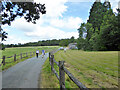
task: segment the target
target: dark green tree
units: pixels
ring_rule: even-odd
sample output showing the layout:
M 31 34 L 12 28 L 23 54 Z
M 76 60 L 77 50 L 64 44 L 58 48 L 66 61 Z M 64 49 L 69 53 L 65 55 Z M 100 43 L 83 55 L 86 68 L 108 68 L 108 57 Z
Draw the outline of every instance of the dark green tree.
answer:
M 110 9 L 111 9 L 111 5 L 109 1 L 110 0 L 105 0 L 105 3 L 104 1 L 103 5 L 105 8 L 104 7 L 105 12 Z
M 120 19 L 120 9 L 117 9 L 118 13 L 116 14 L 114 14 L 112 8 L 111 10 L 111 5 L 109 1 L 108 0 L 104 0 L 106 1 L 102 4 L 101 2 L 94 2 L 94 3 L 90 11 L 89 21 L 88 19 L 87 23 L 81 24 L 80 28 L 78 30 L 79 33 L 78 46 L 79 49 L 90 50 L 120 50 L 120 21 L 119 23 Z M 85 32 L 82 31 L 86 31 L 87 34 L 85 39 L 84 40 L 83 36 Z M 97 1 L 99 0 L 95 0 Z
M 75 41 L 74 36 L 72 36 L 69 41 L 69 43 L 74 43 Z
M 105 50 L 103 49 L 110 50 L 120 50 L 119 45 L 120 47 L 120 30 L 118 26 L 118 22 L 120 22 L 118 20 L 119 14 L 116 16 L 110 12 L 113 10 L 109 9 L 107 12 L 107 13 L 104 17 L 104 21 L 101 26 L 100 31 L 100 41 L 98 42 L 101 42 L 101 46 L 100 50 Z
M 95 28 L 97 27 L 99 31 L 100 30 L 100 26 L 102 22 L 104 14 L 105 14 L 106 10 L 104 6 L 101 2 L 99 2 L 96 0 L 93 5 L 91 9 L 90 10 L 90 14 L 89 18 L 87 22 L 92 24 L 93 28 L 94 28 L 94 32 L 95 32 Z
M 62 46 L 68 46 L 69 42 L 69 39 L 64 39 L 60 41 L 59 45 Z

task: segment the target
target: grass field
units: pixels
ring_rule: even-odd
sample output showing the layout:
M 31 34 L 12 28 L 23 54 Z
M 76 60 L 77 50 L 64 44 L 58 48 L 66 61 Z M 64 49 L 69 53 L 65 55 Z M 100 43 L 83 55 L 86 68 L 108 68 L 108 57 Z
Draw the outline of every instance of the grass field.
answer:
M 52 50 L 58 48 L 58 46 L 37 46 L 33 47 L 22 47 L 10 48 L 6 48 L 6 49 L 2 51 L 2 56 L 5 56 L 3 55 L 7 56 L 11 56 L 15 54 L 17 54 L 29 52 L 33 52 L 37 50 L 37 49 L 42 52 L 41 50 L 43 49 L 47 52 Z
M 2 51 L 0 51 L 1 54 L 2 54 L 1 57 L 2 58 L 2 56 L 6 56 L 6 57 L 13 56 L 15 54 L 18 55 L 22 53 L 26 53 L 26 52 L 35 52 L 38 49 L 40 51 L 40 55 L 42 51 L 44 48 L 45 52 L 53 51 L 51 51 L 58 48 L 58 46 L 36 46 L 36 47 L 16 47 L 16 48 L 7 48 L 5 50 Z M 30 55 L 29 55 L 29 57 L 25 58 L 21 60 L 18 60 L 18 61 L 12 63 L 9 63 L 4 66 L 2 65 L 2 70 L 6 69 L 16 64 L 16 63 L 26 60 L 26 59 L 30 58 Z M 10 62 L 10 61 L 13 61 L 13 58 L 8 59 L 7 57 L 6 62 Z M 20 58 L 20 56 L 18 56 L 16 58 Z M 34 57 L 35 55 L 31 57 Z M 24 54 L 25 57 L 25 54 Z M 30 54 L 30 53 L 29 53 Z
M 89 52 L 77 50 L 67 50 L 67 52 L 65 53 L 62 51 L 58 51 L 60 52 L 55 53 L 55 60 L 58 61 L 64 60 L 65 62 L 65 66 L 77 79 L 87 87 L 90 88 L 118 88 L 118 52 L 116 51 L 107 51 L 93 52 Z M 43 67 L 42 74 L 41 73 L 42 78 L 41 87 L 46 88 L 57 88 L 59 87 L 59 83 L 55 75 L 51 74 L 50 65 L 49 66 L 49 61 L 47 60 L 44 65 Z M 68 88 L 73 88 L 78 87 L 68 78 L 67 74 L 65 77 L 66 79 L 65 84 L 67 89 Z M 55 68 L 58 72 L 58 68 L 55 64 Z

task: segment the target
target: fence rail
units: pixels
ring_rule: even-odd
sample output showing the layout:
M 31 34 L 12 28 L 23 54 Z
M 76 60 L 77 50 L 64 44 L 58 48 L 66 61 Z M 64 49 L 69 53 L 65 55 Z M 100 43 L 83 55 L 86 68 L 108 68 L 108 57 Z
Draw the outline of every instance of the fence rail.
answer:
M 35 55 L 35 52 L 25 52 L 27 53 L 22 53 L 17 55 L 17 54 L 12 55 L 14 56 L 7 56 L 9 57 L 4 56 L 1 58 L 0 58 L 2 62 L 1 62 L 0 66 L 2 66 L 2 64 L 5 65 L 5 64 L 14 62 L 21 59 L 26 58 L 26 57 Z M 11 62 L 11 59 L 10 61 L 6 59 L 10 59 L 13 58 Z M 39 52 L 39 54 L 40 54 L 40 53 Z
M 53 54 L 58 51 L 52 51 L 54 52 L 49 52 L 49 62 L 51 66 L 51 70 L 53 74 L 54 73 L 59 81 L 60 86 L 60 90 L 66 90 L 65 85 L 65 72 L 71 80 L 81 89 L 84 90 L 88 90 L 88 88 L 86 87 L 77 79 L 64 67 L 64 62 L 66 61 L 61 61 L 57 62 L 54 58 L 54 55 Z M 54 68 L 54 62 L 59 68 L 59 76 L 58 74 Z

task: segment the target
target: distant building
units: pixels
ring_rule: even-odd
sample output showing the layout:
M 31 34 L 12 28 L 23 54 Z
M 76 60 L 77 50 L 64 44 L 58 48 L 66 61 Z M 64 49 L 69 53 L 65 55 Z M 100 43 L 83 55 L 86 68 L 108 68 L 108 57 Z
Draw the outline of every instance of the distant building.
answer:
M 69 49 L 78 49 L 77 44 L 78 43 L 70 43 L 68 46 Z

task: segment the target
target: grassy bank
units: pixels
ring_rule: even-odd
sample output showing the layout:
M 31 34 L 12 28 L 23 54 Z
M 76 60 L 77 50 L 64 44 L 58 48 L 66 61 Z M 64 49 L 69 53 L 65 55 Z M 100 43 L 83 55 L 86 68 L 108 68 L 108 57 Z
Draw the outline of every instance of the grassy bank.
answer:
M 116 51 L 110 51 L 92 52 L 88 52 L 76 50 L 69 50 L 65 53 L 62 51 L 58 51 L 60 52 L 55 53 L 55 60 L 58 61 L 64 60 L 65 62 L 65 66 L 77 79 L 87 87 L 90 88 L 118 88 L 118 52 Z M 53 88 L 56 87 L 54 86 L 59 87 L 59 83 L 56 77 L 56 76 L 51 74 L 50 69 L 49 61 L 47 60 L 44 65 L 43 67 L 42 74 L 42 86 L 40 86 L 46 88 L 48 87 Z M 67 88 L 73 88 L 77 87 L 76 85 L 72 83 L 70 79 L 69 79 L 66 74 L 66 81 L 65 83 Z M 59 67 L 55 66 L 56 70 L 58 70 L 58 68 Z M 47 77 L 48 79 L 48 80 L 46 79 Z
M 18 54 L 29 52 L 34 52 L 38 49 L 40 52 L 41 55 L 41 51 L 44 49 L 47 53 L 48 52 L 50 51 L 58 48 L 58 46 L 39 46 L 35 47 L 21 47 L 11 48 L 7 48 L 3 51 L 0 51 L 2 55 L 1 56 L 2 59 L 2 56 L 6 56 L 7 57 L 15 55 L 13 54 L 20 55 Z M 2 70 L 6 69 L 18 63 L 19 62 L 23 61 L 29 58 L 31 58 L 30 55 L 30 53 L 29 53 L 29 57 L 23 58 L 23 59 L 19 59 L 21 57 L 19 56 L 16 57 L 18 60 L 16 62 L 8 63 L 7 64 L 3 66 L 4 65 L 1 66 Z M 14 61 L 13 60 L 13 58 L 8 59 L 10 58 L 6 58 L 6 62 Z M 23 57 L 26 55 L 24 53 L 24 56 Z M 36 55 L 31 56 L 33 57 Z M 1 61 L 2 61 L 2 60 L 1 59 Z

